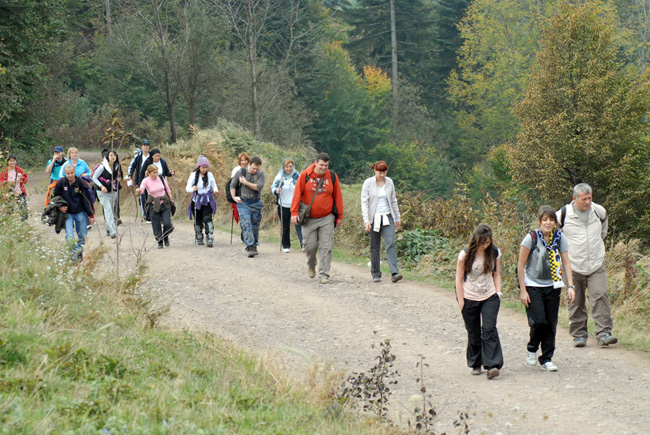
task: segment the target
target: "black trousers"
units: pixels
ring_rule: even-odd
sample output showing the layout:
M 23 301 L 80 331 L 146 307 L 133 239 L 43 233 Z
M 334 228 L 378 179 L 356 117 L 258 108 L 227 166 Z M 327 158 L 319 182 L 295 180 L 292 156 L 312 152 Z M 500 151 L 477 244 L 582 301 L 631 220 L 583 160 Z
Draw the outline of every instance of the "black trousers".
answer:
M 290 208 L 283 207 L 279 204 L 277 206 L 278 216 L 282 223 L 282 233 L 281 237 L 282 247 L 287 249 L 291 247 L 290 238 L 291 219 L 291 215 Z M 303 240 L 301 226 L 296 224 L 295 229 L 301 245 L 302 247 Z
M 468 367 L 479 368 L 482 366 L 486 369 L 496 368 L 501 369 L 503 365 L 503 355 L 496 325 L 498 313 L 500 306 L 500 300 L 499 295 L 495 294 L 485 301 L 475 301 L 464 299 L 464 305 L 462 313 L 468 335 L 468 342 L 466 355 Z
M 171 220 L 171 210 L 163 205 L 160 205 L 160 212 L 156 213 L 152 203 L 150 210 L 150 216 L 152 224 L 153 233 L 155 237 L 157 242 L 161 242 L 168 237 L 173 230 L 173 226 Z
M 536 352 L 541 345 L 541 354 L 538 359 L 541 364 L 551 361 L 555 350 L 555 342 L 561 293 L 561 289 L 556 289 L 552 287 L 527 287 L 526 288 L 530 298 L 530 302 L 526 311 L 530 328 L 530 340 L 527 346 L 528 352 Z

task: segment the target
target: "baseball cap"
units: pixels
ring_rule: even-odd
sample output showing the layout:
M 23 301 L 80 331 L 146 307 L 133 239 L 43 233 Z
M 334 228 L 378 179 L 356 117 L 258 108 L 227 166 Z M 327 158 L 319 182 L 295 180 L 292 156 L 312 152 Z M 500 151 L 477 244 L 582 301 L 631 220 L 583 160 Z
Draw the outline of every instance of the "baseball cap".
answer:
M 62 147 L 61 146 L 57 146 L 55 147 L 54 148 L 54 152 L 62 152 L 64 151 Z
M 143 145 L 147 144 L 145 145 L 149 145 L 149 141 L 146 139 L 144 139 L 141 144 Z

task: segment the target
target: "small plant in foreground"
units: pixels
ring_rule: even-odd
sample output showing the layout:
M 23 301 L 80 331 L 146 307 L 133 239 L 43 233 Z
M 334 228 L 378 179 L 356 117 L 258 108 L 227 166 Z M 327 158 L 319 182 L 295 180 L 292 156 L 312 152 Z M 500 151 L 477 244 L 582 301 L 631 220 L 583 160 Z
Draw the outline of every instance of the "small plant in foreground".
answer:
M 431 393 L 427 394 L 427 390 L 424 381 L 424 368 L 430 366 L 424 362 L 424 356 L 420 355 L 420 360 L 415 367 L 420 369 L 420 376 L 415 380 L 420 386 L 420 390 L 422 401 L 422 408 L 416 406 L 414 410 L 415 421 L 413 426 L 416 432 L 427 434 L 433 434 L 433 426 L 434 420 L 437 414 L 431 402 Z M 409 427 L 411 427 L 411 422 L 409 419 Z
M 351 403 L 360 405 L 364 411 L 376 414 L 382 422 L 389 421 L 387 417 L 388 408 L 387 407 L 389 398 L 392 393 L 389 386 L 399 383 L 395 378 L 400 374 L 392 367 L 396 357 L 391 351 L 390 339 L 386 339 L 379 344 L 380 353 L 376 358 L 377 362 L 369 371 L 367 375 L 365 372 L 353 373 L 341 386 L 337 394 L 337 398 L 339 402 L 345 405 Z M 373 344 L 371 348 L 375 349 L 377 345 Z

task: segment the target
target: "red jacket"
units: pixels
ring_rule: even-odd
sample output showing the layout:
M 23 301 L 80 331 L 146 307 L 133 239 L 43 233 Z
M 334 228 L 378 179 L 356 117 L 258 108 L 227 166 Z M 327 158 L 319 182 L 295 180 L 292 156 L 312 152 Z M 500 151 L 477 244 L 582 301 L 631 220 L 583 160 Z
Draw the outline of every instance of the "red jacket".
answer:
M 22 174 L 22 179 L 20 183 L 20 188 L 23 194 L 27 194 L 25 187 L 28 179 L 27 175 L 20 167 L 16 166 L 15 169 L 18 174 Z M 0 187 L 4 186 L 8 181 L 8 167 L 5 167 L 0 173 Z
M 337 175 L 334 173 L 335 181 L 330 177 L 333 173 L 328 170 L 324 175 L 325 179 L 313 203 L 310 213 L 310 217 L 314 218 L 318 218 L 326 216 L 332 213 L 333 205 L 336 204 L 339 221 L 342 221 L 344 208 L 340 182 Z M 309 205 L 320 180 L 320 176 L 314 173 L 315 164 L 313 164 L 301 173 L 295 188 L 291 208 L 291 216 L 298 216 L 300 201 Z

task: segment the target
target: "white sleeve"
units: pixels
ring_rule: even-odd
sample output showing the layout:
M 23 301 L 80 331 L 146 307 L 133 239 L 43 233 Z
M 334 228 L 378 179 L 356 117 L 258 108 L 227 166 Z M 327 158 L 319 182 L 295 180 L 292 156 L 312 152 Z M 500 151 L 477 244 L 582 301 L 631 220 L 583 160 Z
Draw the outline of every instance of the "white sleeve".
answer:
M 190 173 L 186 186 L 186 192 L 188 193 L 192 193 L 193 185 L 193 181 L 195 176 L 195 172 L 191 172 L 193 173 Z
M 209 182 L 213 189 L 213 193 L 214 191 L 215 193 L 219 191 L 216 181 L 212 173 L 209 173 Z

